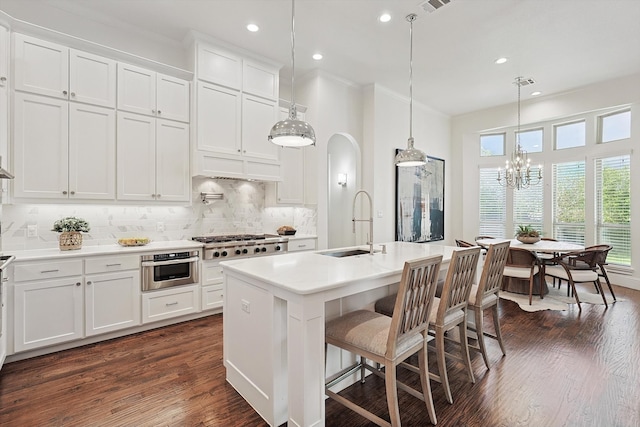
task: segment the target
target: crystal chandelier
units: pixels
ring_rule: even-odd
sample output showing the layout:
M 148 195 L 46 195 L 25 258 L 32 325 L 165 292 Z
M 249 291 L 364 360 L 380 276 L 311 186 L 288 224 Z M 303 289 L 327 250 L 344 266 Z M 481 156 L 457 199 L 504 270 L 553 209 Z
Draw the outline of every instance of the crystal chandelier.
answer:
M 520 110 L 521 98 L 520 94 L 522 82 L 526 80 L 521 77 L 516 77 L 515 82 L 518 88 L 517 117 L 516 148 L 512 154 L 510 159 L 506 160 L 504 172 L 501 168 L 498 171 L 498 181 L 501 185 L 513 188 L 517 190 L 524 189 L 542 182 L 542 168 L 539 164 L 537 173 L 532 176 L 531 169 L 530 160 L 526 151 L 522 149 L 520 141 Z

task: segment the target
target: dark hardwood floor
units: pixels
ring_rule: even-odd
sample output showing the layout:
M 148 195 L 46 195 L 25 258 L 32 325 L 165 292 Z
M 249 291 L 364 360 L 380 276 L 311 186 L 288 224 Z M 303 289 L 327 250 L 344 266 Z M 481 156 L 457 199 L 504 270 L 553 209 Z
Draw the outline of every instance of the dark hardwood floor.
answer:
M 640 426 L 640 292 L 616 287 L 616 295 L 625 300 L 612 305 L 607 311 L 601 306 L 583 305 L 582 315 L 575 307 L 567 311 L 525 313 L 510 301 L 500 300 L 501 316 L 508 356 L 502 357 L 497 343 L 489 340 L 490 371 L 486 369 L 479 354 L 472 354 L 476 384 L 470 384 L 461 366 L 449 363 L 450 379 L 454 401 L 453 405 L 447 404 L 440 383 L 432 382 L 438 424 L 442 426 L 608 426 Z M 222 360 L 222 316 L 216 315 L 118 339 L 5 365 L 0 373 L 0 426 L 266 426 L 263 421 L 226 381 Z M 371 377 L 364 385 L 356 384 L 343 392 L 360 400 L 386 418 L 386 403 L 382 381 Z M 429 426 L 425 404 L 400 390 L 399 395 L 403 426 Z M 327 400 L 327 426 L 372 426 L 369 422 L 333 401 Z

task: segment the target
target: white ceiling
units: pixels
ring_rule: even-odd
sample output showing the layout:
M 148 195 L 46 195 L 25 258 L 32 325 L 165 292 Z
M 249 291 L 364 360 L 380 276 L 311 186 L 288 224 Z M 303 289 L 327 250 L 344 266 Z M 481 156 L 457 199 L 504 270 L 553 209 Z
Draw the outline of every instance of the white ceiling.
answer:
M 362 85 L 376 82 L 405 96 L 409 95 L 409 25 L 404 18 L 408 13 L 418 13 L 418 19 L 414 23 L 414 96 L 416 100 L 448 115 L 457 115 L 493 106 L 515 102 L 517 91 L 512 83 L 516 75 L 535 79 L 536 84 L 523 89 L 523 99 L 530 98 L 530 91 L 541 90 L 544 96 L 611 79 L 640 72 L 640 0 L 456 0 L 432 13 L 425 12 L 420 6 L 421 0 L 296 0 L 296 77 L 317 68 Z M 291 4 L 290 0 L 0 0 L 0 8 L 11 14 L 27 7 L 33 10 L 29 18 L 46 27 L 48 6 L 100 21 L 114 27 L 133 28 L 182 42 L 190 28 L 286 64 L 282 76 L 290 79 L 290 36 Z M 391 13 L 392 21 L 384 25 L 376 20 L 382 11 Z M 249 33 L 244 27 L 251 22 L 260 25 L 259 33 Z M 495 65 L 493 61 L 502 55 L 510 59 L 505 65 Z M 325 56 L 319 63 L 310 57 L 317 50 Z

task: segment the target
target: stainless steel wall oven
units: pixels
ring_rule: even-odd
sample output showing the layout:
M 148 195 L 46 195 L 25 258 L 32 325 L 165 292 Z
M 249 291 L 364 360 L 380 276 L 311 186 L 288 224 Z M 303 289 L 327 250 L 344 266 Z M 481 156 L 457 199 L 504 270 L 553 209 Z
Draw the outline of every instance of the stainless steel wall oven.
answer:
M 176 286 L 199 283 L 199 251 L 195 251 L 173 252 L 142 256 L 141 260 L 142 272 L 142 291 L 148 291 Z

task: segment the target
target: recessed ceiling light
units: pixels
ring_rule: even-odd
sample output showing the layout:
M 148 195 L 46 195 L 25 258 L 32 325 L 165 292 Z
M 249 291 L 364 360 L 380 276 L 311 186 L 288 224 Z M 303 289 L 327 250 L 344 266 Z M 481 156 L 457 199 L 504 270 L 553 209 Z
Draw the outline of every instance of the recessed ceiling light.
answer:
M 255 24 L 248 24 L 246 28 L 247 28 L 247 30 L 251 32 L 255 32 L 259 31 L 259 27 Z
M 505 57 L 500 57 L 502 58 L 499 58 L 495 60 L 495 64 L 503 64 L 507 62 L 509 60 Z
M 541 95 L 542 92 L 538 91 L 535 91 L 531 93 L 531 96 L 536 96 Z
M 314 53 L 316 54 L 313 54 L 312 58 L 315 60 L 321 60 L 323 57 L 323 55 L 319 53 Z
M 384 13 L 380 15 L 378 19 L 379 21 L 385 23 L 385 22 L 389 22 L 391 19 L 391 15 L 387 13 Z

